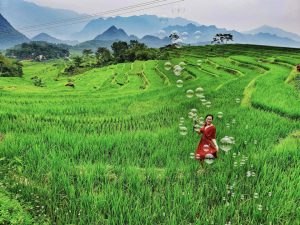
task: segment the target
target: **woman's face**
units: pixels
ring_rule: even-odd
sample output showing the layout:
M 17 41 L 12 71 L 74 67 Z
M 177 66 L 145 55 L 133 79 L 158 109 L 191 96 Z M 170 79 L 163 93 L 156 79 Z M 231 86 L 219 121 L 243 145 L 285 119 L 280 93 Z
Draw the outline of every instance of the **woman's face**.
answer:
M 206 119 L 206 124 L 209 125 L 212 123 L 212 117 L 210 116 L 209 115 Z

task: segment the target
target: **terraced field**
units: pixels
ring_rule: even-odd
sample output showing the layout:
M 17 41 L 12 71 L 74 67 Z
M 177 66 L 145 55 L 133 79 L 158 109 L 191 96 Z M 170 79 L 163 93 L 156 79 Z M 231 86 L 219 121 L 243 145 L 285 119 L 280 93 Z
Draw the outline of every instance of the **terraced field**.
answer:
M 262 46 L 228 45 L 222 46 L 186 47 L 170 51 L 171 57 L 170 62 L 174 65 L 184 62 L 185 66 L 180 76 L 175 76 L 172 70 L 165 70 L 163 61 L 137 61 L 133 63 L 125 63 L 91 70 L 83 74 L 70 77 L 62 77 L 57 74 L 64 68 L 64 61 L 51 61 L 43 63 L 24 62 L 24 78 L 0 78 L 0 224 L 196 224 L 300 224 L 300 167 L 300 108 L 299 75 L 295 66 L 300 63 L 300 50 Z M 220 152 L 214 163 L 205 165 L 205 172 L 198 172 L 199 164 L 190 158 L 190 153 L 195 151 L 200 138 L 192 129 L 192 123 L 187 114 L 193 108 L 197 109 L 198 115 L 203 117 L 210 112 L 215 116 L 214 123 L 217 128 L 217 141 L 226 136 L 235 137 L 235 143 L 228 153 Z M 186 98 L 186 90 L 204 87 L 205 98 L 213 104 L 207 108 L 197 97 Z M 188 135 L 181 135 L 178 126 L 180 117 L 184 117 Z M 41 77 L 45 87 L 35 87 L 31 78 L 35 76 Z M 175 86 L 178 79 L 183 80 L 183 88 Z M 68 82 L 74 82 L 75 88 L 64 86 Z M 218 112 L 223 112 L 223 119 L 216 116 Z

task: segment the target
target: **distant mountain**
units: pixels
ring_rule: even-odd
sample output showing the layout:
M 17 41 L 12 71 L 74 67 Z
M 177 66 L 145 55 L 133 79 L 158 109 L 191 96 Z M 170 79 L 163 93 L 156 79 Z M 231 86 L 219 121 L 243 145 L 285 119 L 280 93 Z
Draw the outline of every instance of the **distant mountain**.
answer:
M 97 36 L 94 40 L 118 40 L 127 41 L 137 39 L 137 37 L 133 36 L 128 36 L 126 32 L 122 29 L 119 29 L 115 26 L 111 26 L 110 28 L 101 34 Z
M 45 7 L 40 6 L 34 3 L 22 0 L 0 0 L 0 11 L 5 18 L 17 29 L 21 32 L 28 36 L 32 37 L 40 33 L 44 32 L 52 36 L 62 39 L 70 39 L 70 34 L 80 31 L 89 21 L 85 21 L 77 23 L 66 21 L 68 20 L 84 16 L 87 14 L 81 14 L 68 10 Z M 37 26 L 45 23 L 52 23 L 52 28 L 46 25 L 42 26 Z M 28 26 L 28 29 L 18 29 L 20 28 L 24 28 Z M 29 27 L 33 25 L 35 29 Z
M 127 40 L 140 38 L 143 41 L 154 47 L 159 46 L 166 42 L 170 33 L 174 31 L 178 32 L 183 42 L 189 44 L 206 43 L 210 42 L 216 33 L 229 33 L 233 34 L 235 43 L 263 44 L 270 45 L 276 45 L 288 47 L 300 47 L 300 36 L 296 34 L 282 30 L 278 28 L 267 26 L 266 25 L 244 33 L 233 30 L 228 30 L 224 28 L 218 28 L 213 25 L 208 26 L 204 25 L 199 25 L 198 23 L 181 18 L 172 18 L 160 17 L 153 15 L 146 15 L 122 17 L 120 16 L 95 19 L 90 21 L 77 19 L 87 15 L 81 14 L 68 10 L 43 7 L 25 0 L 0 0 L 0 12 L 9 22 L 14 29 L 8 28 L 9 32 L 2 33 L 1 38 L 6 41 L 1 41 L 0 46 L 4 47 L 29 40 L 24 35 L 32 37 L 40 33 L 47 33 L 50 37 L 34 37 L 54 43 L 58 40 L 69 39 L 84 41 L 95 39 L 104 41 L 116 39 Z M 104 34 L 99 35 L 108 29 L 113 26 L 121 28 L 132 35 L 127 38 L 125 34 L 118 31 L 114 36 L 111 31 Z M 15 33 L 14 38 L 8 41 L 7 33 Z M 4 22 L 2 18 L 1 30 L 8 29 L 3 24 L 7 25 L 8 21 Z M 77 44 L 71 41 L 64 41 L 58 43 Z M 52 25 L 52 29 L 49 25 Z
M 228 30 L 221 28 L 217 28 L 216 26 L 212 25 L 208 26 L 204 25 L 198 26 L 194 24 L 190 23 L 182 27 L 181 25 L 169 26 L 163 29 L 165 32 L 165 36 L 169 36 L 172 33 L 177 33 L 182 40 L 183 42 L 191 44 L 191 43 L 204 42 L 211 41 L 213 37 L 214 37 L 216 33 L 221 33 L 228 32 Z
M 300 48 L 300 42 L 297 42 L 289 38 L 278 37 L 278 36 L 274 34 L 264 33 L 257 33 L 259 34 L 252 35 L 252 38 L 243 42 L 237 42 L 240 43 L 246 43 L 262 45 L 277 46 L 287 47 L 291 47 Z
M 94 40 L 97 41 L 104 41 L 105 45 L 110 42 L 107 41 L 112 41 L 111 44 L 115 41 L 124 41 L 128 42 L 131 40 L 137 40 L 142 43 L 144 43 L 149 47 L 156 47 L 156 48 L 164 46 L 170 43 L 170 42 L 169 38 L 160 39 L 160 38 L 155 36 L 149 35 L 147 35 L 140 39 L 134 35 L 128 35 L 123 29 L 119 28 L 119 30 L 116 26 L 112 26 L 109 28 L 101 34 L 97 36 Z M 102 46 L 100 47 L 104 47 L 106 46 Z
M 114 41 L 112 40 L 106 40 L 108 41 L 102 40 L 89 40 L 91 41 L 86 41 L 78 44 L 72 47 L 71 50 L 76 51 L 82 52 L 83 49 L 90 49 L 95 52 L 99 47 L 104 47 L 110 49 L 111 49 L 111 45 L 112 45 Z
M 50 43 L 61 43 L 62 41 L 49 35 L 45 33 L 41 33 L 37 35 L 30 40 L 35 41 L 44 41 Z
M 137 37 L 133 35 L 128 35 L 123 29 L 119 28 L 119 30 L 116 26 L 112 26 L 105 31 L 101 34 L 97 36 L 94 40 L 86 41 L 76 45 L 71 48 L 74 51 L 80 51 L 80 52 L 84 49 L 91 49 L 95 51 L 100 47 L 104 47 L 110 49 L 111 49 L 111 45 L 116 41 L 124 41 L 128 42 L 131 40 L 137 40 L 142 43 L 144 43 L 149 47 L 154 47 L 156 48 L 164 46 L 170 44 L 170 42 L 169 38 L 160 39 L 160 38 L 154 36 L 148 35 L 147 35 L 140 39 Z
M 163 29 L 164 32 L 167 36 L 171 33 L 176 32 L 181 38 L 183 42 L 188 44 L 205 43 L 212 41 L 213 37 L 218 33 L 231 33 L 233 36 L 234 42 L 229 42 L 232 43 L 252 44 L 265 45 L 279 46 L 288 47 L 293 47 L 300 48 L 300 42 L 298 42 L 289 38 L 280 37 L 274 34 L 265 33 L 251 34 L 247 34 L 243 33 L 233 30 L 229 30 L 222 28 L 218 28 L 214 25 L 208 26 L 203 25 L 199 26 L 192 24 L 188 24 L 184 26 L 175 25 L 177 26 L 169 26 Z
M 124 41 L 128 42 L 131 40 L 137 40 L 142 43 L 145 43 L 148 47 L 152 47 L 157 48 L 170 44 L 169 34 L 174 33 L 174 32 L 178 34 L 184 44 L 199 45 L 210 44 L 215 34 L 220 33 L 232 33 L 234 41 L 229 43 L 253 44 L 262 45 L 267 45 L 289 47 L 293 47 L 300 48 L 300 43 L 288 38 L 283 38 L 276 35 L 272 35 L 267 33 L 251 34 L 244 34 L 234 30 L 227 30 L 223 28 L 218 28 L 212 25 L 208 26 L 203 25 L 199 26 L 192 24 L 188 24 L 184 26 L 175 25 L 177 26 L 171 26 L 164 28 L 162 33 L 166 36 L 162 38 L 152 35 L 146 35 L 140 39 L 133 35 L 128 35 L 123 29 L 112 26 L 105 31 L 101 34 L 97 36 L 94 40 L 84 42 L 74 47 L 78 49 L 90 48 L 95 50 L 99 47 L 105 47 L 110 48 L 112 43 L 116 41 Z M 97 46 L 93 46 L 94 43 Z
M 153 15 L 142 15 L 138 16 L 121 17 L 121 16 L 105 18 L 101 18 L 90 21 L 84 28 L 83 30 L 79 32 L 74 34 L 72 39 L 81 40 L 81 41 L 94 39 L 95 37 L 106 30 L 112 26 L 121 27 L 129 33 L 139 37 L 142 37 L 149 34 L 154 34 L 163 28 L 167 26 L 174 25 L 185 25 L 191 23 L 198 24 L 195 22 L 191 21 L 181 18 L 166 18 L 160 17 Z
M 16 30 L 0 13 L 0 49 L 5 49 L 24 42 L 28 42 L 29 40 L 26 36 Z
M 30 40 L 35 41 L 42 41 L 50 43 L 58 44 L 61 43 L 71 45 L 79 44 L 78 43 L 77 41 L 61 40 L 51 36 L 45 33 L 41 33 L 37 35 Z
M 279 37 L 288 38 L 298 42 L 300 42 L 300 36 L 297 34 L 290 32 L 288 32 L 282 29 L 269 26 L 265 25 L 263 26 L 262 26 L 252 30 L 244 32 L 245 33 L 251 34 L 266 33 L 273 34 Z
M 162 39 L 161 39 L 158 37 L 150 35 L 145 35 L 142 39 L 138 40 L 142 43 L 144 43 L 149 47 L 151 47 L 156 48 L 165 46 L 169 44 L 170 44 L 170 39 L 167 37 L 166 37 Z

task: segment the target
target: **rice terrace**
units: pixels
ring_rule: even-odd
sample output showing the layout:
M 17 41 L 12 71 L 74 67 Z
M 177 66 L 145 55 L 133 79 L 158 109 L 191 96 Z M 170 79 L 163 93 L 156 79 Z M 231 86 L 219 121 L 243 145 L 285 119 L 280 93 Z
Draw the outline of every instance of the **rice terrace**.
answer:
M 138 42 L 130 41 L 126 51 L 116 52 L 122 48 L 122 42 L 114 42 L 110 50 L 103 47 L 93 51 L 86 48 L 82 51 L 74 47 L 70 49 L 70 56 L 56 56 L 61 53 L 50 46 L 55 57 L 47 60 L 24 57 L 16 62 L 18 48 L 8 49 L 0 55 L 0 111 L 0 224 L 111 224 L 115 225 L 160 224 L 184 225 L 221 224 L 259 225 L 300 224 L 300 67 L 300 48 L 294 48 L 249 44 L 208 44 L 201 46 L 178 44 L 177 37 L 170 35 L 176 41 L 162 48 L 150 48 Z M 207 114 L 213 114 L 213 123 L 217 129 L 217 142 L 220 147 L 217 157 L 206 157 L 202 165 L 196 160 L 195 151 L 201 137 L 197 132 L 203 125 Z M 22 48 L 38 48 L 34 45 L 20 44 Z M 4 65 L 11 70 L 4 71 Z

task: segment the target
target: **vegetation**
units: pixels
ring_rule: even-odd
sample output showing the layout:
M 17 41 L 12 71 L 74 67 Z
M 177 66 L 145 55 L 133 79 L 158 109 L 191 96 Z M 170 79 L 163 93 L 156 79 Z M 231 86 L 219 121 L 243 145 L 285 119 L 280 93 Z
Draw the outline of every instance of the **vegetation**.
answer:
M 102 47 L 98 48 L 95 53 L 90 49 L 83 49 L 82 56 L 78 56 L 73 57 L 73 61 L 66 67 L 62 75 L 74 75 L 82 73 L 87 71 L 90 69 L 120 63 L 129 62 L 133 62 L 136 60 L 148 60 L 163 59 L 167 59 L 168 55 L 161 50 L 156 49 L 152 48 L 148 48 L 146 45 L 135 40 L 131 40 L 129 43 L 122 41 L 115 42 L 111 45 L 112 51 L 111 53 L 109 49 Z
M 31 80 L 33 80 L 34 85 L 38 87 L 44 87 L 45 85 L 42 81 L 42 79 L 36 76 L 32 77 Z
M 95 54 L 97 65 L 98 66 L 100 66 L 109 65 L 112 60 L 113 60 L 112 56 L 110 52 L 107 48 L 99 47 L 101 48 L 98 48 Z
M 223 44 L 225 40 L 226 44 L 227 44 L 228 41 L 233 41 L 233 35 L 229 33 L 227 34 L 225 34 L 219 33 L 214 36 L 216 37 L 213 37 L 213 41 L 210 43 L 214 44 L 213 43 L 219 44 Z
M 10 197 L 8 195 L 4 189 L 0 187 L 0 224 L 16 224 L 14 225 L 20 224 L 29 225 L 33 224 L 33 221 L 29 214 L 25 212 L 22 207 L 17 200 Z M 15 196 L 18 200 L 19 196 L 19 195 Z
M 35 60 L 39 61 L 46 60 L 62 58 L 70 56 L 69 55 L 69 53 L 68 46 L 63 44 L 52 44 L 45 42 L 31 42 L 29 43 L 23 43 L 14 47 L 15 48 L 8 49 L 6 52 L 6 56 L 20 59 Z
M 14 60 L 9 59 L 5 57 L 0 53 L 0 77 L 21 77 L 23 73 L 22 70 L 22 65 L 21 63 Z
M 64 65 L 64 60 L 44 62 L 23 61 L 24 78 L 0 78 L 0 170 L 1 198 L 8 195 L 0 209 L 19 204 L 35 224 L 229 224 L 298 224 L 300 216 L 298 208 L 300 161 L 300 121 L 299 92 L 293 84 L 296 74 L 289 83 L 284 82 L 291 72 L 296 72 L 295 67 L 300 61 L 300 49 L 292 49 L 245 45 L 218 45 L 214 46 L 172 48 L 164 50 L 169 54 L 172 66 L 181 64 L 184 68 L 179 76 L 175 76 L 172 70 L 165 70 L 166 60 L 155 60 L 127 62 L 95 68 L 70 78 L 58 76 Z M 200 118 L 209 113 L 215 115 L 214 123 L 217 129 L 217 140 L 220 146 L 220 140 L 225 136 L 235 137 L 235 143 L 227 154 L 221 150 L 213 164 L 206 164 L 204 172 L 199 170 L 198 162 L 190 158 L 190 153 L 195 151 L 200 138 L 193 130 L 193 121 L 188 118 L 188 112 L 194 108 Z M 211 101 L 211 108 L 194 97 L 186 98 L 186 90 L 199 88 L 203 87 L 206 100 Z M 43 88 L 33 86 L 31 78 L 36 75 L 48 85 Z M 180 117 L 184 117 L 188 135 L 181 135 L 178 126 Z M 183 88 L 175 86 L 178 79 L 183 80 Z M 66 83 L 72 83 L 76 88 L 65 87 Z M 217 118 L 218 112 L 223 112 L 223 118 Z M 0 219 L 9 218 L 0 213 Z

